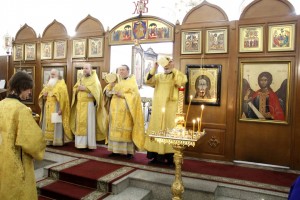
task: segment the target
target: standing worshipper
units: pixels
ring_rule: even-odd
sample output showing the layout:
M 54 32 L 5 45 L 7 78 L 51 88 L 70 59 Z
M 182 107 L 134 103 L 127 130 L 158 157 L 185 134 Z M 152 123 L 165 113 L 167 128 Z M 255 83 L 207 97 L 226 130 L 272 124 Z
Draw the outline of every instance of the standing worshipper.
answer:
M 106 111 L 104 107 L 103 100 L 102 88 L 97 75 L 95 71 L 92 70 L 91 64 L 87 63 L 83 67 L 83 73 L 82 77 L 78 77 L 77 83 L 73 86 L 73 91 L 71 107 L 71 115 L 70 119 L 71 129 L 75 136 L 75 147 L 79 149 L 85 150 L 96 149 L 96 141 L 105 140 L 107 132 L 108 126 L 108 120 Z
M 0 180 L 0 199 L 11 200 L 19 199 L 20 200 L 38 200 L 37 194 L 36 183 L 34 171 L 34 159 L 39 160 L 43 159 L 46 146 L 46 142 L 41 129 L 33 118 L 31 109 L 19 101 L 28 99 L 33 86 L 33 80 L 26 72 L 16 72 L 9 81 L 9 93 L 6 99 L 0 101 Z
M 174 68 L 174 64 L 172 60 L 168 57 L 161 57 L 158 61 L 148 74 L 146 74 L 145 79 L 146 84 L 154 88 L 154 93 L 152 105 L 152 111 L 149 125 L 147 131 L 147 136 L 153 132 L 157 132 L 162 129 L 171 129 L 175 127 L 175 119 L 177 110 L 178 98 L 178 88 L 185 85 L 187 81 L 187 77 L 183 73 L 178 70 Z M 150 140 L 149 136 L 146 137 L 144 148 L 147 150 L 147 158 L 152 159 L 149 163 L 165 163 L 173 167 L 173 159 L 174 151 L 171 145 L 167 144 L 158 143 Z M 164 68 L 164 72 L 156 74 L 159 64 Z M 162 120 L 162 111 L 163 107 L 165 110 L 165 114 Z
M 121 65 L 117 71 L 119 78 L 117 82 L 111 83 L 104 88 L 104 93 L 106 100 L 110 101 L 109 112 L 109 125 L 108 146 L 108 150 L 113 152 L 109 156 L 116 156 L 120 154 L 126 155 L 128 159 L 132 158 L 134 154 L 136 149 L 142 149 L 144 144 L 144 120 L 142 108 L 141 103 L 141 98 L 138 90 L 138 86 L 134 75 L 129 75 L 129 67 L 126 65 Z
M 52 69 L 50 73 L 50 77 L 47 83 L 39 95 L 39 105 L 41 109 L 41 117 L 40 121 L 41 127 L 48 145 L 58 146 L 62 146 L 64 143 L 72 140 L 72 135 L 69 123 L 70 113 L 70 106 L 69 97 L 66 84 L 64 80 L 59 76 L 59 71 L 56 69 Z M 52 114 L 58 114 L 56 115 L 61 116 L 62 122 L 58 121 L 54 122 L 51 120 Z

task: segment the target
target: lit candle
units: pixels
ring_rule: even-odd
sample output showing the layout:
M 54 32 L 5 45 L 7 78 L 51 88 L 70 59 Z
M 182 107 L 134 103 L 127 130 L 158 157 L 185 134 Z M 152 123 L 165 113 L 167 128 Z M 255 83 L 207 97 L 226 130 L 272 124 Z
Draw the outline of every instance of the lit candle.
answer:
M 194 134 L 195 128 L 195 124 L 196 120 L 194 118 L 192 122 L 193 122 L 193 129 L 192 136 Z
M 185 122 L 185 127 L 186 129 L 186 125 L 188 117 L 190 107 L 193 96 L 191 95 L 190 94 L 190 99 L 189 104 L 187 110 Z
M 201 109 L 200 122 L 199 133 L 201 131 L 202 121 L 203 112 L 204 108 L 204 105 L 201 105 Z
M 162 118 L 161 125 L 161 129 L 162 131 L 164 127 L 165 115 L 165 107 L 163 107 L 162 110 Z
M 197 132 L 200 132 L 200 118 L 197 118 L 197 122 L 198 128 Z

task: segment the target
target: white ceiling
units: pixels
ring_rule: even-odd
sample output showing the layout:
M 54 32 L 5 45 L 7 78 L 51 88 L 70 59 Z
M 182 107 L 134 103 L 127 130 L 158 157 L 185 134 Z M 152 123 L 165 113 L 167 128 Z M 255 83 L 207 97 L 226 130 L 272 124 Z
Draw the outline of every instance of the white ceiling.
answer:
M 0 46 L 3 47 L 3 39 L 6 34 L 8 34 L 14 38 L 17 32 L 25 23 L 36 31 L 37 35 L 41 35 L 46 27 L 55 20 L 65 25 L 69 35 L 73 35 L 77 24 L 89 14 L 101 21 L 105 29 L 112 28 L 119 23 L 131 17 L 137 16 L 137 14 L 133 14 L 135 7 L 135 3 L 139 0 L 50 0 L 11 0 L 7 1 L 1 1 L 0 24 L 1 29 L 0 36 Z M 204 0 L 148 0 L 148 13 L 145 15 L 150 15 L 157 16 L 175 24 L 177 20 L 181 23 L 186 13 L 194 6 L 202 2 Z M 253 0 L 206 0 L 210 3 L 215 4 L 224 9 L 230 20 L 237 20 L 243 8 L 249 4 Z M 299 13 L 300 4 L 300 0 L 290 0 L 296 9 L 296 13 Z M 1 55 L 6 55 L 4 49 L 0 47 L 0 56 Z

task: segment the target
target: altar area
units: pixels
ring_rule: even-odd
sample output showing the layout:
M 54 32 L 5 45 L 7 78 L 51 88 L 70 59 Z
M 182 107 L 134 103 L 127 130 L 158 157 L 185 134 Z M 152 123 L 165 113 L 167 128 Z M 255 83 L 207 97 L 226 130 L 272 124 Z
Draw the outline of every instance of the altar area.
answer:
M 69 143 L 62 147 L 47 147 L 44 164 L 40 162 L 35 164 L 41 166 L 36 171 L 37 184 L 40 195 L 40 199 L 52 198 L 53 199 L 118 199 L 132 199 L 172 199 L 170 186 L 174 180 L 174 168 L 165 165 L 153 164 L 149 164 L 145 152 L 137 152 L 133 159 L 128 160 L 125 156 L 115 157 L 108 157 L 110 153 L 105 145 L 99 144 L 96 150 L 88 152 L 83 152 L 75 148 L 73 143 Z M 182 169 L 182 177 L 185 188 L 182 199 L 249 199 L 282 200 L 287 199 L 290 186 L 300 173 L 299 171 L 241 164 L 218 161 L 197 159 L 186 157 L 183 162 Z

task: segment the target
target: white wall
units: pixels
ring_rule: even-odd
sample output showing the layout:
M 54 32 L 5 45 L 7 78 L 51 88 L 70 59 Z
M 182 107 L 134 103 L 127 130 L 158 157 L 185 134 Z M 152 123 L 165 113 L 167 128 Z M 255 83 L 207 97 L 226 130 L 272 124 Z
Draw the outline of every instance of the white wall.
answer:
M 6 55 L 6 51 L 3 47 L 5 34 L 15 37 L 17 32 L 25 23 L 36 31 L 37 36 L 42 35 L 44 30 L 54 19 L 66 26 L 69 35 L 73 37 L 77 24 L 89 14 L 102 22 L 105 30 L 109 27 L 111 29 L 119 23 L 127 19 L 137 16 L 137 14 L 133 14 L 135 9 L 135 3 L 139 0 L 105 0 L 105 5 L 103 0 L 55 0 L 10 0 L 8 1 L 1 1 L 0 24 L 0 55 Z M 170 22 L 175 24 L 178 19 L 180 23 L 185 15 L 195 4 L 197 5 L 203 1 L 201 0 L 149 0 L 148 6 L 148 11 L 147 15 L 157 16 Z M 249 4 L 253 0 L 206 0 L 211 3 L 215 4 L 224 9 L 230 20 L 237 20 L 239 17 L 242 9 Z M 296 13 L 300 13 L 300 0 L 290 0 L 296 9 Z

